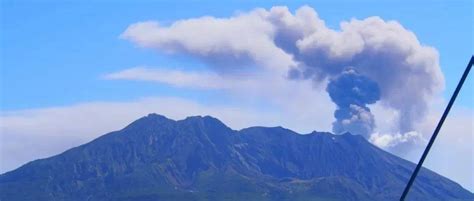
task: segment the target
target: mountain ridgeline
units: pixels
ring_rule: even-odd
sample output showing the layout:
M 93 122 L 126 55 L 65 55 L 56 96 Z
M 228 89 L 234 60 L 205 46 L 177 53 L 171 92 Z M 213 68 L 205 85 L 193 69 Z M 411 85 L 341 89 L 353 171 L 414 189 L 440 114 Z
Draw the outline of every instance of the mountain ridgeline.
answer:
M 137 120 L 121 130 L 106 134 L 88 143 L 49 158 L 32 161 L 13 171 L 0 175 L 0 201 L 149 201 L 214 200 L 276 201 L 281 200 L 304 201 L 397 201 L 415 165 L 373 146 L 361 136 L 349 134 L 337 135 L 315 132 L 303 135 L 281 127 L 252 127 L 237 131 L 231 129 L 215 118 L 196 116 L 176 121 L 154 113 Z M 427 169 L 422 169 L 408 197 L 409 201 L 449 201 L 474 200 L 474 195 L 454 182 Z

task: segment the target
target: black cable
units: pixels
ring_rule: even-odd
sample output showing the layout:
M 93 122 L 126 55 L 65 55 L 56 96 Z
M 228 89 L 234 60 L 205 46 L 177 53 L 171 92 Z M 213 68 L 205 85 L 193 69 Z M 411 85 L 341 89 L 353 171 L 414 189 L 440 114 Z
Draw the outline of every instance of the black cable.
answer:
M 400 199 L 400 201 L 404 201 L 406 197 L 422 166 L 424 161 L 426 158 L 439 132 L 457 96 L 464 83 L 464 82 L 467 77 L 474 62 L 474 56 L 471 56 L 470 62 L 468 64 L 455 90 L 437 126 L 427 146 L 424 151 L 422 156 L 413 173 L 409 181 L 406 186 L 402 195 Z

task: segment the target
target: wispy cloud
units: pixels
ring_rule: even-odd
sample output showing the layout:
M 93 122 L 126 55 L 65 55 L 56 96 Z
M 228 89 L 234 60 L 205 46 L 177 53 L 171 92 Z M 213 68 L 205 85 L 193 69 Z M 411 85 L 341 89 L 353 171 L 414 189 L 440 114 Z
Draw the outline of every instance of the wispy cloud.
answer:
M 300 116 L 306 116 L 305 111 L 310 111 L 314 108 L 317 108 L 320 116 L 332 116 L 332 112 L 335 107 L 324 90 L 312 85 L 310 81 L 296 81 L 287 79 L 284 75 L 277 74 L 273 71 L 256 73 L 240 74 L 217 74 L 212 71 L 186 71 L 155 67 L 135 67 L 116 72 L 112 72 L 101 77 L 108 80 L 128 80 L 150 82 L 176 87 L 203 90 L 220 90 L 224 94 L 244 104 L 249 102 L 260 103 L 275 106 L 276 109 L 286 111 L 298 111 Z
M 160 83 L 174 86 L 179 87 L 191 88 L 212 89 L 220 89 L 227 88 L 227 81 L 220 76 L 214 73 L 208 72 L 195 72 L 172 70 L 160 68 L 135 67 L 112 73 L 108 74 L 103 77 L 104 79 L 113 80 L 127 80 L 144 81 L 148 81 Z

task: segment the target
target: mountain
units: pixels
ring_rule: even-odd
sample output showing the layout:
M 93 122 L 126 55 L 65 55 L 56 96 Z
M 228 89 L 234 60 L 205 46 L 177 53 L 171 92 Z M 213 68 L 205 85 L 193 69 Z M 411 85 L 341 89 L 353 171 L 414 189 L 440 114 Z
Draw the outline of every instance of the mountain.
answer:
M 369 143 L 361 136 L 348 134 L 338 135 L 315 132 L 303 135 L 281 127 L 252 127 L 237 131 L 231 129 L 217 119 L 209 116 L 196 116 L 176 121 L 154 113 L 137 120 L 121 130 L 106 134 L 88 143 L 49 158 L 32 161 L 13 171 L 0 175 L 0 201 L 137 201 L 222 200 L 275 201 L 282 200 L 301 201 L 305 200 L 320 201 L 393 201 L 398 199 L 415 165 L 382 150 Z M 422 169 L 409 196 L 409 201 L 449 201 L 474 200 L 474 195 L 454 182 L 427 169 Z

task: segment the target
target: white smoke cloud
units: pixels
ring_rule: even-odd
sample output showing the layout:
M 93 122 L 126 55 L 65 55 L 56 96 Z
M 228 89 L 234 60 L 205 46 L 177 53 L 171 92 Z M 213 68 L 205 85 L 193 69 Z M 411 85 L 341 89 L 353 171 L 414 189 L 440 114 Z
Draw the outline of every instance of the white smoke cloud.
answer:
M 291 57 L 275 45 L 271 36 L 273 31 L 273 25 L 263 18 L 267 11 L 258 9 L 252 12 L 243 14 L 229 18 L 224 18 L 204 17 L 177 21 L 168 27 L 161 26 L 158 22 L 152 21 L 136 23 L 128 27 L 121 37 L 132 41 L 143 47 L 154 48 L 166 53 L 175 53 L 188 54 L 199 58 L 213 67 L 219 72 L 236 71 L 242 70 L 245 67 L 252 67 L 256 64 L 261 67 L 268 67 L 277 70 L 293 64 Z
M 392 150 L 392 151 L 397 153 L 402 152 L 406 150 L 408 150 L 415 145 L 425 145 L 427 141 L 423 136 L 421 133 L 413 131 L 405 133 L 400 133 L 392 134 L 394 133 L 386 134 L 378 133 L 374 133 L 370 136 L 369 141 L 374 144 L 381 148 L 386 149 Z

